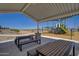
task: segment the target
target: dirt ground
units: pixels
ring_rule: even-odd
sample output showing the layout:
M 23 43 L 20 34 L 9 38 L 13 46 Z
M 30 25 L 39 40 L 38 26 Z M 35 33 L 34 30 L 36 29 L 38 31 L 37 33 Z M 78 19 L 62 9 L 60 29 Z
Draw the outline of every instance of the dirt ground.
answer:
M 47 33 L 48 32 L 42 34 L 46 36 L 56 37 L 68 39 L 71 39 L 71 37 L 70 33 L 66 34 L 59 34 Z M 79 41 L 79 32 L 74 32 L 72 36 L 72 39 L 75 40 Z
M 14 39 L 17 37 L 15 36 L 5 36 L 6 35 L 19 35 L 23 34 L 21 35 L 26 34 L 33 33 L 33 31 L 27 30 L 28 31 L 24 30 L 22 30 L 17 34 L 18 33 L 15 34 L 0 34 L 0 40 L 1 41 L 9 40 Z M 2 35 L 3 35 L 2 37 L 1 35 Z
M 64 38 L 69 39 L 71 39 L 71 37 L 70 33 L 66 34 L 56 34 L 45 32 L 43 32 L 42 35 L 54 37 Z M 17 37 L 9 36 L 0 36 L 0 41 L 6 40 L 15 39 Z M 79 32 L 74 32 L 72 36 L 72 39 L 75 40 L 79 41 Z M 27 30 L 29 31 L 20 31 L 19 35 L 20 34 L 24 34 L 33 33 L 36 31 L 31 31 Z
M 8 40 L 15 39 L 15 37 L 9 36 L 0 36 L 0 41 Z

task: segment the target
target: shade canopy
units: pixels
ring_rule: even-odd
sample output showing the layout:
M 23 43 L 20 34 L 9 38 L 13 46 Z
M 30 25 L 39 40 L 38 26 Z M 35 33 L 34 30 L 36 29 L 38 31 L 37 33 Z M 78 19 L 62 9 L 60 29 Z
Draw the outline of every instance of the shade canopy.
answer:
M 29 16 L 35 20 L 36 21 L 43 22 L 41 21 L 53 20 L 57 19 L 64 18 L 75 15 L 78 15 L 79 13 L 79 3 L 0 3 L 0 13 L 4 13 L 15 12 L 21 12 Z

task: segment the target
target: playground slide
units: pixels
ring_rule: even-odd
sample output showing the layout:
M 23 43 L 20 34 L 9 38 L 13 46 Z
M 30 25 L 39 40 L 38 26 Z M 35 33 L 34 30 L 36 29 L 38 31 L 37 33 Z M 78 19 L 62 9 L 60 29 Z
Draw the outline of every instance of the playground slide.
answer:
M 61 29 L 65 31 L 67 33 L 68 32 L 66 28 L 65 30 L 65 28 L 61 26 Z

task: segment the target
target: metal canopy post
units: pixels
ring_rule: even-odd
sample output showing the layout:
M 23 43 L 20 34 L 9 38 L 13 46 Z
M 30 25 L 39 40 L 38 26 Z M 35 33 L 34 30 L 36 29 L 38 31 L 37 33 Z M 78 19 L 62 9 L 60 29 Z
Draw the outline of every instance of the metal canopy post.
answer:
M 75 56 L 75 45 L 76 44 L 72 43 L 73 49 L 73 56 Z M 73 36 L 72 32 L 73 32 L 71 28 L 71 41 L 72 39 L 72 34 Z
M 37 33 L 39 33 L 39 22 L 37 22 Z

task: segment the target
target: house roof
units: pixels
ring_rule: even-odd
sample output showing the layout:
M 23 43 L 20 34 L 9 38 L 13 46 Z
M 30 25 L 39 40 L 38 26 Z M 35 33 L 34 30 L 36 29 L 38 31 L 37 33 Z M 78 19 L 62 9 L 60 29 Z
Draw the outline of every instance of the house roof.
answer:
M 43 22 L 41 21 L 53 20 L 61 18 L 65 18 L 70 16 L 77 15 L 79 14 L 79 3 L 0 3 L 0 13 L 4 13 L 15 12 L 21 12 L 29 16 L 36 21 Z

